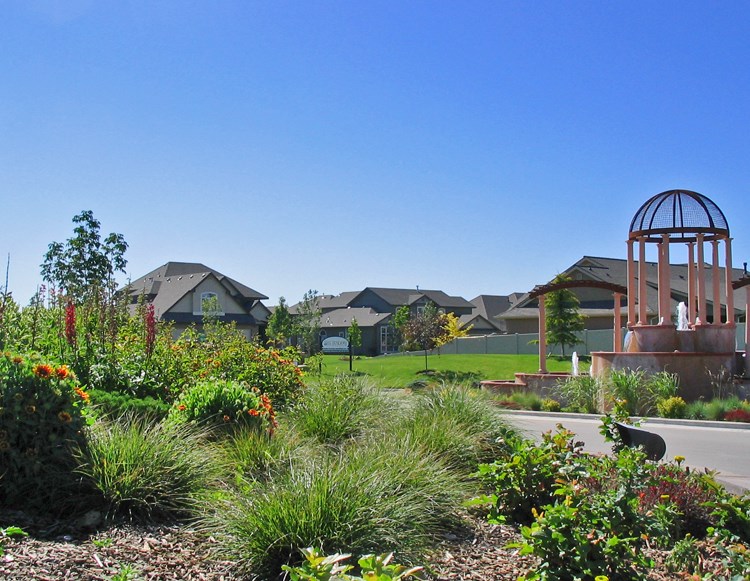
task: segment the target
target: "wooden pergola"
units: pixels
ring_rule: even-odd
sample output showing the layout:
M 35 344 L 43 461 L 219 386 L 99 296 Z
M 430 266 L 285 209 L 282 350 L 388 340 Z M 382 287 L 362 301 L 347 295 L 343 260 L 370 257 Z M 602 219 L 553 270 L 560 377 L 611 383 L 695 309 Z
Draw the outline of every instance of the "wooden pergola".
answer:
M 597 288 L 612 291 L 614 300 L 614 328 L 613 351 L 618 352 L 622 344 L 621 321 L 622 297 L 628 295 L 627 287 L 603 281 L 583 280 L 569 280 L 560 282 L 536 286 L 529 294 L 530 299 L 538 298 L 539 304 L 539 373 L 547 373 L 546 360 L 546 324 L 545 297 L 549 293 L 565 289 L 578 288 Z

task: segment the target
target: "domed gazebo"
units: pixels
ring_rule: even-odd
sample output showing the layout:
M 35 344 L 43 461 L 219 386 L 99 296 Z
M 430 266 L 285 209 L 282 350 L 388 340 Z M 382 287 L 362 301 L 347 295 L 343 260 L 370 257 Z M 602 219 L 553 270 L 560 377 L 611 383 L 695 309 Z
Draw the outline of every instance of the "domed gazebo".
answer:
M 731 241 L 728 223 L 721 209 L 704 195 L 689 190 L 669 190 L 652 197 L 639 208 L 630 225 L 627 249 L 628 337 L 624 352 L 592 353 L 592 374 L 598 375 L 611 368 L 643 369 L 648 372 L 668 371 L 679 375 L 683 389 L 691 399 L 699 397 L 708 384 L 708 377 L 724 368 L 735 372 L 736 330 L 734 320 Z M 683 246 L 687 254 L 687 328 L 679 330 L 672 320 L 670 260 L 672 245 Z M 646 244 L 655 244 L 657 248 L 658 298 L 658 316 L 655 324 L 649 322 L 647 314 Z M 725 265 L 723 290 L 721 285 L 720 247 L 723 243 Z M 706 262 L 706 245 L 710 251 L 710 264 Z M 726 305 L 726 319 L 722 318 L 722 303 Z M 713 308 L 708 310 L 709 294 Z M 635 257 L 636 246 L 638 250 L 637 261 Z
M 656 195 L 641 206 L 631 222 L 628 243 L 628 293 L 629 299 L 628 328 L 636 323 L 636 300 L 639 306 L 637 322 L 642 325 L 648 324 L 646 317 L 646 299 L 645 253 L 646 243 L 657 244 L 659 301 L 659 324 L 671 325 L 670 290 L 670 244 L 685 243 L 687 252 L 688 276 L 688 318 L 691 324 L 721 324 L 721 307 L 719 259 L 720 242 L 724 242 L 725 262 L 725 294 L 727 309 L 727 324 L 733 325 L 733 296 L 731 291 L 732 273 L 731 242 L 727 220 L 718 206 L 707 197 L 695 192 L 684 190 L 670 190 Z M 704 252 L 706 243 L 710 244 L 712 252 L 712 313 L 707 313 L 707 277 Z M 633 256 L 636 243 L 639 247 L 638 271 Z M 697 273 L 695 266 L 697 249 Z

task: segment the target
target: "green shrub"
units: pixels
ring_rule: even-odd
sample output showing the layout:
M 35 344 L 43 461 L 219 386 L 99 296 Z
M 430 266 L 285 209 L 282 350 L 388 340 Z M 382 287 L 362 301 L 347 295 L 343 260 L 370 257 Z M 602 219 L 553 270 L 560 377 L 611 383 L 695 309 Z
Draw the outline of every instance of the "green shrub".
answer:
M 301 435 L 327 445 L 338 446 L 353 438 L 360 436 L 364 431 L 379 424 L 389 403 L 371 383 L 365 379 L 347 375 L 340 375 L 330 380 L 322 380 L 311 385 L 306 392 L 304 398 L 295 405 L 290 414 L 292 422 Z
M 558 389 L 561 397 L 568 407 L 584 413 L 597 413 L 600 407 L 601 385 L 597 379 L 589 375 L 580 375 L 570 377 L 566 381 L 558 383 Z
M 276 425 L 275 412 L 268 397 L 255 388 L 241 382 L 218 380 L 204 380 L 189 388 L 177 399 L 170 412 L 170 419 L 177 423 L 190 422 L 212 427 L 221 431 L 232 431 L 238 429 L 266 429 L 272 433 Z
M 535 522 L 522 528 L 521 554 L 534 554 L 541 562 L 527 580 L 550 580 L 572 581 L 576 579 L 594 579 L 601 576 L 608 579 L 646 579 L 645 571 L 654 565 L 642 552 L 643 536 L 649 532 L 647 516 L 639 512 L 637 498 L 622 490 L 593 495 L 579 493 L 573 486 L 562 486 L 559 491 L 564 501 L 545 506 L 543 512 L 538 512 Z
M 220 473 L 220 465 L 217 454 L 206 442 L 207 431 L 192 425 L 149 421 L 142 418 L 122 417 L 114 421 L 98 421 L 89 430 L 88 446 L 78 451 L 79 465 L 78 471 L 99 494 L 109 512 L 144 518 L 166 514 L 181 516 L 196 510 L 199 502 L 209 489 L 216 484 Z
M 541 408 L 543 411 L 552 412 L 561 412 L 561 406 L 560 402 L 554 399 L 548 398 L 542 399 Z
M 301 551 L 305 560 L 300 566 L 294 567 L 283 565 L 282 569 L 289 574 L 291 581 L 400 581 L 415 576 L 421 571 L 423 567 L 414 567 L 408 568 L 402 565 L 392 563 L 393 553 L 380 555 L 366 555 L 357 561 L 363 577 L 349 575 L 348 572 L 354 569 L 353 565 L 343 564 L 351 555 L 337 553 L 332 555 L 323 555 L 319 550 L 310 547 Z
M 586 458 L 582 451 L 582 443 L 574 441 L 573 433 L 558 425 L 558 431 L 545 433 L 541 444 L 537 445 L 532 441 L 513 437 L 509 442 L 512 447 L 505 459 L 499 459 L 491 463 L 480 465 L 477 475 L 491 490 L 490 495 L 479 498 L 477 503 L 490 503 L 490 518 L 496 522 L 503 522 L 507 517 L 514 522 L 529 523 L 533 518 L 533 512 L 554 501 L 556 485 L 562 480 L 573 479 L 586 473 Z
M 93 411 L 112 417 L 117 417 L 128 414 L 146 416 L 155 419 L 162 419 L 166 417 L 170 410 L 170 405 L 164 401 L 150 397 L 141 398 L 137 398 L 127 394 L 92 389 L 87 392 L 90 396 L 90 401 Z
M 374 441 L 366 446 L 350 446 L 344 455 L 315 463 L 303 463 L 267 483 L 255 486 L 251 495 L 235 494 L 218 508 L 214 524 L 219 535 L 223 530 L 229 535 L 221 537 L 227 549 L 237 560 L 240 572 L 266 579 L 276 578 L 282 565 L 299 563 L 299 550 L 313 545 L 326 553 L 342 551 L 358 554 L 391 552 L 397 548 L 407 561 L 418 558 L 425 549 L 433 546 L 438 536 L 446 530 L 449 517 L 466 492 L 466 485 L 438 459 L 417 445 L 383 440 L 378 446 Z
M 656 403 L 659 416 L 666 418 L 684 418 L 687 410 L 687 405 L 683 398 L 676 396 L 675 396 L 660 400 Z
M 534 411 L 538 411 L 541 410 L 542 404 L 542 400 L 535 392 L 517 391 L 510 395 L 510 401 L 517 403 L 522 409 L 526 409 Z
M 72 450 L 84 443 L 83 428 L 85 424 L 84 410 L 88 395 L 78 387 L 74 375 L 64 366 L 57 367 L 40 361 L 7 354 L 0 356 L 0 468 L 0 505 L 19 507 L 23 506 L 38 507 L 59 506 L 59 502 L 71 500 L 78 487 L 72 470 L 76 467 Z

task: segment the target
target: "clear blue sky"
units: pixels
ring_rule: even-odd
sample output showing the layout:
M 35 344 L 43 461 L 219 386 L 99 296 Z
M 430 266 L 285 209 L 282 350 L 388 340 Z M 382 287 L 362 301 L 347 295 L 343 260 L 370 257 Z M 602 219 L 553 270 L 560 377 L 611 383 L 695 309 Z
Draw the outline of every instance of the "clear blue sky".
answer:
M 624 258 L 629 223 L 639 206 L 655 193 L 674 188 L 692 189 L 710 197 L 725 211 L 733 234 L 735 264 L 750 260 L 750 6 L 747 2 L 443 1 L 252 1 L 0 0 L 0 274 L 10 253 L 9 289 L 25 304 L 40 281 L 39 265 L 50 241 L 65 241 L 72 233 L 72 216 L 91 209 L 106 233 L 121 232 L 129 243 L 128 273 L 133 279 L 168 261 L 200 261 L 272 297 L 296 302 L 308 288 L 335 294 L 368 286 L 435 288 L 466 297 L 524 291 L 546 281 L 585 254 Z

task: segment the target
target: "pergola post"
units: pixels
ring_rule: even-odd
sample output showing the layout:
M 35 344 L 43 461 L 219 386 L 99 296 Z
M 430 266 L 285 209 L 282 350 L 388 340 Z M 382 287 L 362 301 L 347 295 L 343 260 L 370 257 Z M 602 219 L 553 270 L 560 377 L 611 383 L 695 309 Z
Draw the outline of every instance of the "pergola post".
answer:
M 545 295 L 539 295 L 539 302 L 539 374 L 547 374 L 546 359 L 546 326 Z
M 712 311 L 713 317 L 713 324 L 718 325 L 722 324 L 721 309 L 720 280 L 719 259 L 719 240 L 712 240 L 712 287 L 713 307 Z
M 746 377 L 750 376 L 749 370 L 750 362 L 750 322 L 747 315 L 750 314 L 750 285 L 746 285 L 745 318 L 745 375 Z
M 690 242 L 687 244 L 688 250 L 688 319 L 691 325 L 694 324 L 696 317 L 696 282 L 695 269 L 694 252 L 695 242 Z
M 642 236 L 639 240 L 639 262 L 638 266 L 639 284 L 638 296 L 639 310 L 639 324 L 645 325 L 648 324 L 647 315 L 647 304 L 648 302 L 646 280 L 647 282 L 646 261 L 645 259 L 646 251 L 645 252 L 646 244 L 645 240 Z
M 621 309 L 621 299 L 622 295 L 616 292 L 613 294 L 614 298 L 614 321 L 613 344 L 613 352 L 620 352 L 622 348 Z
M 727 237 L 725 240 L 725 276 L 726 298 L 726 324 L 735 326 L 734 307 L 734 290 L 732 286 L 733 273 L 732 270 L 732 262 L 731 239 Z
M 627 295 L 628 299 L 627 304 L 628 308 L 627 325 L 628 329 L 636 322 L 635 302 L 634 298 L 636 295 L 635 285 L 636 277 L 634 255 L 634 240 L 630 239 L 627 242 Z
M 702 324 L 707 323 L 707 311 L 706 290 L 705 269 L 704 246 L 704 234 L 697 234 L 697 239 L 698 285 L 698 301 L 696 323 L 699 319 Z
M 659 324 L 671 325 L 671 306 L 670 302 L 671 290 L 669 257 L 669 234 L 662 234 L 662 240 L 658 243 L 659 249 L 658 293 L 659 299 Z

